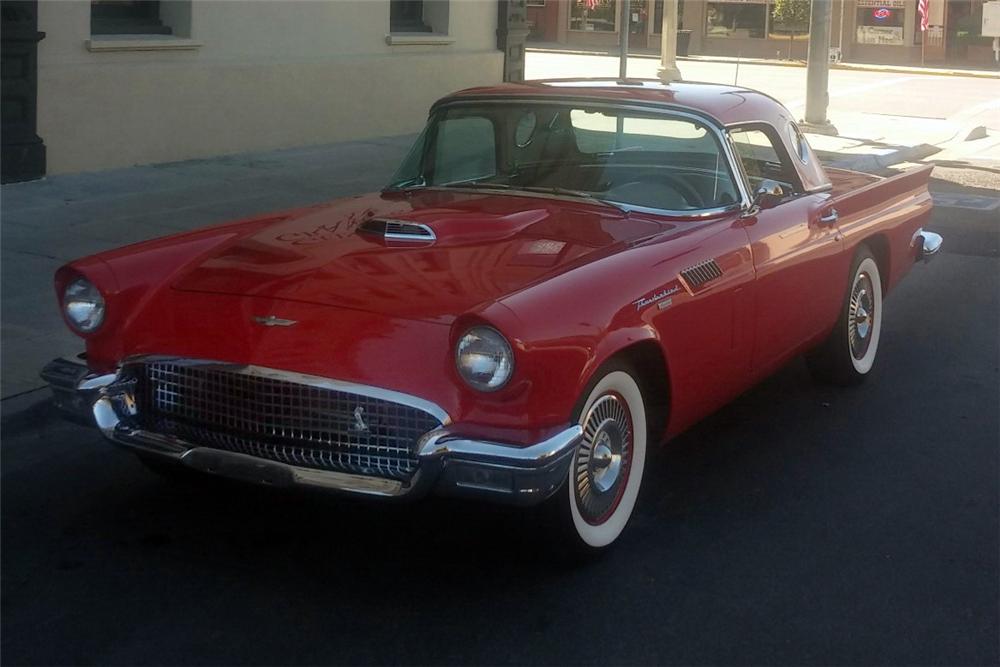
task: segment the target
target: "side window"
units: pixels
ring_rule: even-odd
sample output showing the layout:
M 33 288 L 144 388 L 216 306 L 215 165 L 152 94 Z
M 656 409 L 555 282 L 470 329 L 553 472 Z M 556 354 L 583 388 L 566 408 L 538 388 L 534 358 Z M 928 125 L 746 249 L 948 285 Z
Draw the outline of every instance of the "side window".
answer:
M 777 144 L 768 133 L 761 129 L 752 127 L 739 127 L 730 130 L 730 135 L 752 186 L 756 187 L 763 180 L 768 179 L 780 182 L 788 193 L 799 192 L 798 180 L 794 166 L 788 163 L 784 152 L 777 149 Z
M 434 155 L 434 170 L 433 183 L 438 184 L 472 180 L 494 176 L 496 172 L 496 146 L 494 125 L 489 119 L 478 116 L 445 119 L 439 123 Z

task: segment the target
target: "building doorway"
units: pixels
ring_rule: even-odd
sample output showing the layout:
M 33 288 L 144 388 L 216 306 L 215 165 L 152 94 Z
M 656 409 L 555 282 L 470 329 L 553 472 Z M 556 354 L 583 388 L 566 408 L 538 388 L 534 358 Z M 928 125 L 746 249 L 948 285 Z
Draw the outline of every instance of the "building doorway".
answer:
M 0 129 L 2 144 L 0 151 L 0 171 L 3 183 L 33 180 L 46 175 L 46 152 L 44 143 L 37 133 L 37 42 L 45 36 L 37 30 L 37 0 L 3 1 L 0 5 L 2 20 L 2 82 L 2 123 Z
M 650 19 L 647 0 L 629 0 L 629 49 L 646 50 L 649 46 L 649 23 Z
M 945 8 L 946 13 L 945 22 L 946 30 L 945 47 L 945 58 L 947 63 L 957 63 L 966 61 L 970 34 L 979 34 L 978 26 L 972 26 L 973 14 L 972 0 L 952 0 L 947 2 Z

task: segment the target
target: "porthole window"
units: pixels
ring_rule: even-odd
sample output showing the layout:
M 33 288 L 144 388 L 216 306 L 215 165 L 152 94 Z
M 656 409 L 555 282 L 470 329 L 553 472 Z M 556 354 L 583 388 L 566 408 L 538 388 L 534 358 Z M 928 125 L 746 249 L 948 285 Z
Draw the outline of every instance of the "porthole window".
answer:
M 809 150 L 805 139 L 798 128 L 794 123 L 789 122 L 787 127 L 792 151 L 804 165 L 809 163 Z

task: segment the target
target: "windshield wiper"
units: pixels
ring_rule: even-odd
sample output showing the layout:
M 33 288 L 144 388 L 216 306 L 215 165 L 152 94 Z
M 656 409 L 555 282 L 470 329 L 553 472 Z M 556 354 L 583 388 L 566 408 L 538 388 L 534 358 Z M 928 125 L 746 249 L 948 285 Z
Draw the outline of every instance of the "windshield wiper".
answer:
M 627 215 L 630 211 L 629 207 L 611 201 L 600 198 L 589 192 L 559 187 L 527 186 L 515 186 L 503 183 L 476 181 L 465 181 L 440 185 L 435 187 L 451 188 L 486 189 L 496 189 L 529 192 L 535 192 L 568 196 L 585 199 L 617 210 Z
M 444 184 L 439 187 L 452 188 L 473 188 L 512 189 L 511 185 L 500 183 L 477 181 L 467 181 Z
M 617 210 L 627 215 L 631 210 L 626 206 L 609 200 L 599 198 L 590 192 L 558 187 L 522 186 L 517 189 L 528 191 L 555 194 L 582 198 Z
M 426 182 L 423 176 L 417 176 L 412 178 L 403 180 L 389 185 L 382 189 L 383 192 L 403 192 L 426 187 Z

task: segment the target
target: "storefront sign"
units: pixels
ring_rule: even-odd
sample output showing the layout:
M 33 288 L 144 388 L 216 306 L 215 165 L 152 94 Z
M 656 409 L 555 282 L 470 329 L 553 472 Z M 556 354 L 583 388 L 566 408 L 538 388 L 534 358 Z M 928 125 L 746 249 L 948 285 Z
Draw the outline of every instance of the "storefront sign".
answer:
M 862 44 L 889 45 L 904 45 L 904 40 L 903 27 L 895 26 L 875 26 L 859 25 L 857 28 L 857 43 Z
M 879 21 L 884 21 L 892 17 L 892 10 L 886 7 L 880 7 L 873 10 L 872 13 L 873 18 Z
M 856 6 L 860 8 L 884 8 L 901 9 L 905 8 L 905 0 L 856 0 Z

